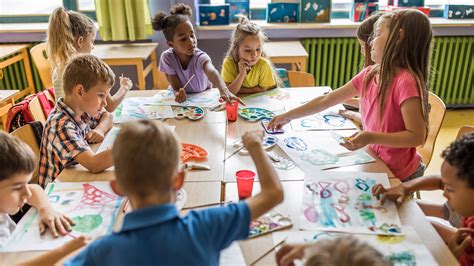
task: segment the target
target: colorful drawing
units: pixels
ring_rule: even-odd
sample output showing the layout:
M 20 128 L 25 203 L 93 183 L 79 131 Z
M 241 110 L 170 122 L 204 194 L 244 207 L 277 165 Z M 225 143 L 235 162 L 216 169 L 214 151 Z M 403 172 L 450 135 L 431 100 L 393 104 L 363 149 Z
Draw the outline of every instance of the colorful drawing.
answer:
M 319 113 L 302 118 L 293 120 L 292 119 L 291 124 L 292 128 L 296 131 L 315 130 L 343 129 L 356 129 L 355 124 L 350 120 L 342 116 L 337 113 L 339 109 L 344 109 L 342 105 L 333 107 Z
M 242 98 L 246 105 L 246 107 L 262 108 L 277 113 L 275 114 L 283 113 L 285 110 L 284 101 L 290 99 L 290 94 L 287 90 L 280 88 L 276 88 L 271 90 L 255 94 Z
M 360 234 L 352 234 L 350 235 L 368 244 L 382 253 L 385 257 L 395 265 L 400 266 L 429 265 L 438 265 L 438 264 L 429 251 L 420 239 L 413 228 L 406 226 L 403 227 L 404 236 L 383 236 Z M 340 233 L 316 231 L 281 231 L 272 233 L 273 241 L 275 244 L 284 239 L 287 244 L 294 244 L 298 243 L 323 241 L 329 238 L 341 237 L 348 234 Z M 396 239 L 396 241 L 382 242 L 380 240 L 381 236 L 383 238 L 391 238 Z
M 131 97 L 123 100 L 123 101 L 115 111 L 114 114 L 114 123 L 123 123 L 129 121 L 143 119 L 160 119 L 173 118 L 174 114 L 170 106 L 159 105 L 153 102 L 154 98 L 152 97 Z
M 381 207 L 379 203 L 372 195 L 371 190 L 376 183 L 380 183 L 386 186 L 390 186 L 386 174 L 361 173 L 353 172 L 316 172 L 311 175 L 306 174 L 302 208 L 300 217 L 301 217 L 300 229 L 309 230 L 317 230 L 372 234 L 377 234 L 394 235 L 401 234 L 401 225 L 394 202 L 387 202 Z
M 254 122 L 258 121 L 263 118 L 273 118 L 276 114 L 270 111 L 262 108 L 258 108 L 248 107 L 247 108 L 243 108 L 239 109 L 238 114 L 243 118 L 249 121 L 250 122 Z
M 338 141 L 333 136 L 330 131 L 301 131 L 286 134 L 287 137 L 282 140 L 279 140 L 278 144 L 283 151 L 304 171 L 311 172 L 340 167 L 354 165 L 369 163 L 376 160 L 363 150 L 351 151 L 340 145 Z M 355 132 L 347 130 L 349 131 L 339 131 L 348 136 L 352 135 Z M 342 138 L 346 137 L 341 135 Z
M 122 198 L 114 194 L 108 182 L 91 182 L 87 183 L 75 182 L 70 183 L 66 182 L 60 182 L 58 183 L 50 183 L 46 188 L 47 194 L 53 209 L 66 214 L 76 222 L 69 234 L 63 237 L 57 238 L 53 238 L 50 233 L 40 237 L 39 228 L 39 220 L 38 211 L 32 208 L 28 211 L 19 223 L 4 247 L 0 252 L 13 252 L 43 250 L 50 250 L 61 246 L 72 238 L 82 235 L 88 236 L 94 239 L 111 232 L 116 219 L 117 214 L 122 204 Z
M 218 89 L 209 89 L 199 93 L 188 93 L 186 101 L 179 103 L 175 101 L 175 96 L 173 91 L 167 90 L 160 91 L 151 98 L 152 103 L 158 105 L 183 106 L 194 106 L 204 108 L 209 108 L 214 107 L 220 104 L 219 100 L 220 96 Z
M 198 120 L 203 118 L 205 113 L 203 108 L 198 107 L 194 106 L 174 106 L 173 109 L 175 116 L 176 119 L 182 119 L 187 118 L 190 120 Z

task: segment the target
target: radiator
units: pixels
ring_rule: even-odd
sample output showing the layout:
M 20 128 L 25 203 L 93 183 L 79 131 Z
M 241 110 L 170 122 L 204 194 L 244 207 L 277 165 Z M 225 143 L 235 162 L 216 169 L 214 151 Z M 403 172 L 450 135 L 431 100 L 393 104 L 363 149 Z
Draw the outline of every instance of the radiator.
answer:
M 431 63 L 431 73 L 429 82 L 430 90 L 436 94 L 449 106 L 465 106 L 474 105 L 474 91 L 473 84 L 474 68 L 473 63 L 474 45 L 474 37 L 470 36 L 466 37 L 435 37 L 433 43 L 433 51 Z M 350 80 L 363 66 L 363 56 L 360 52 L 360 46 L 356 38 L 315 38 L 313 39 L 303 39 L 302 42 L 309 55 L 308 66 L 307 72 L 313 74 L 317 86 L 329 86 L 333 88 L 338 88 Z

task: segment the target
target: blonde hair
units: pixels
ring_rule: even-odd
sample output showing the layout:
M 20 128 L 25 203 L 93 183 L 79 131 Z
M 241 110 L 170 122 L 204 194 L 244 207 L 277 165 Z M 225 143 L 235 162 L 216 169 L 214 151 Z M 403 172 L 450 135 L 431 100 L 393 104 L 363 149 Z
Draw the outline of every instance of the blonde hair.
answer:
M 306 266 L 389 266 L 393 264 L 389 261 L 385 260 L 383 255 L 378 251 L 369 245 L 352 236 L 342 236 L 331 239 L 324 239 L 317 242 L 305 249 Z
M 406 69 L 415 79 L 421 97 L 422 109 L 426 134 L 424 139 L 428 136 L 429 124 L 428 118 L 430 109 L 428 101 L 428 85 L 430 70 L 431 43 L 433 34 L 431 25 L 427 16 L 423 13 L 417 10 L 411 9 L 404 10 L 397 10 L 384 14 L 377 20 L 376 25 L 383 23 L 387 23 L 389 30 L 389 36 L 385 45 L 382 60 L 380 64 L 375 64 L 366 76 L 364 83 L 364 88 L 367 88 L 371 80 L 378 74 L 379 76 L 377 101 L 378 101 L 380 111 L 379 118 L 383 117 L 382 116 L 386 95 L 393 81 L 396 74 L 397 68 Z M 400 30 L 404 31 L 404 37 L 400 38 Z
M 66 66 L 63 75 L 63 88 L 66 95 L 71 94 L 73 87 L 79 84 L 83 85 L 86 91 L 96 85 L 100 82 L 107 84 L 111 87 L 113 86 L 115 79 L 115 74 L 107 64 L 100 59 L 92 55 L 79 55 L 72 58 Z
M 172 184 L 172 176 L 177 172 L 180 159 L 181 147 L 175 133 L 168 128 L 162 122 L 142 120 L 123 125 L 114 143 L 112 154 L 114 163 L 117 180 L 122 187 L 129 193 L 143 196 L 155 193 L 165 193 L 170 191 Z
M 56 67 L 63 68 L 67 62 L 73 55 L 78 54 L 75 45 L 77 38 L 81 37 L 85 38 L 96 31 L 94 21 L 85 15 L 74 11 L 68 11 L 62 7 L 60 7 L 55 9 L 50 17 L 47 34 L 47 54 L 52 64 Z

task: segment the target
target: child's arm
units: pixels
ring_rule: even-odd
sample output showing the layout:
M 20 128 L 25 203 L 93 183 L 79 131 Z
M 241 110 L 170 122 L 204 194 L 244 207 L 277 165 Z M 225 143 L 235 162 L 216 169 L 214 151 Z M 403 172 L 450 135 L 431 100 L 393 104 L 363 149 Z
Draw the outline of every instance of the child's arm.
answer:
M 387 199 L 394 201 L 398 204 L 402 204 L 406 197 L 419 190 L 441 190 L 445 187 L 440 176 L 434 175 L 414 179 L 396 186 L 388 188 L 383 187 L 383 185 L 379 184 L 375 185 L 372 189 L 372 194 L 377 197 L 380 201 L 382 206 Z
M 242 140 L 244 145 L 249 151 L 250 155 L 256 166 L 262 191 L 258 194 L 248 199 L 247 202 L 251 215 L 251 221 L 259 217 L 271 209 L 278 204 L 283 201 L 284 196 L 282 188 L 278 178 L 278 176 L 270 162 L 266 152 L 262 149 L 261 139 L 263 135 L 263 131 L 255 131 L 251 132 L 248 132 L 243 135 Z
M 33 184 L 29 184 L 28 186 L 32 194 L 30 198 L 28 198 L 27 203 L 32 206 L 36 208 L 39 212 L 40 218 L 40 222 L 39 226 L 40 234 L 44 234 L 46 231 L 46 227 L 48 227 L 54 237 L 58 237 L 60 235 L 65 235 L 72 230 L 71 225 L 75 225 L 74 221 L 67 216 L 55 211 L 50 204 L 46 195 L 43 189 L 39 185 Z
M 66 256 L 75 251 L 83 247 L 88 243 L 88 239 L 83 236 L 81 236 L 68 242 L 62 246 L 41 255 L 33 259 L 23 262 L 17 265 L 27 266 L 32 265 L 30 266 L 39 265 L 52 265 L 56 263 Z
M 206 74 L 206 75 L 213 85 L 219 89 L 220 95 L 223 100 L 227 102 L 234 100 L 238 101 L 242 104 L 241 100 L 232 93 L 224 82 L 219 73 L 215 68 L 210 61 L 207 61 L 204 65 L 204 70 Z
M 233 94 L 244 93 L 253 93 L 251 92 L 246 92 L 240 91 L 243 89 L 242 85 L 245 78 L 247 74 L 247 71 L 251 69 L 250 68 L 247 63 L 243 60 L 238 61 L 238 70 L 239 72 L 236 78 L 232 82 L 227 84 L 227 85 L 229 89 Z
M 459 228 L 453 235 L 450 239 L 448 243 L 448 245 L 451 251 L 456 258 L 459 258 L 461 254 L 465 251 L 466 248 L 473 244 L 473 239 L 471 235 L 474 234 L 474 230 L 469 228 Z
M 101 172 L 110 167 L 113 166 L 112 153 L 112 149 L 108 149 L 100 153 L 94 154 L 91 150 L 87 150 L 79 154 L 74 158 L 78 163 L 82 165 L 86 168 L 92 173 L 96 174 Z
M 424 125 L 424 121 L 420 99 L 418 98 L 411 98 L 402 103 L 401 107 L 401 111 L 406 130 L 393 133 L 383 133 L 363 131 L 357 133 L 350 137 L 347 143 L 343 144 L 347 149 L 352 150 L 359 149 L 369 144 L 374 144 L 392 147 L 404 148 L 405 147 L 415 147 L 423 144 L 425 139 L 426 131 Z
M 99 123 L 96 128 L 92 129 L 86 136 L 86 140 L 90 143 L 96 143 L 100 142 L 104 140 L 105 133 L 112 128 L 113 124 L 113 116 L 111 113 L 107 112 L 103 112 L 100 118 Z
M 279 128 L 288 123 L 292 120 L 319 112 L 328 108 L 334 105 L 342 102 L 347 99 L 351 98 L 358 95 L 358 91 L 352 83 L 353 82 L 348 82 L 343 86 L 336 90 L 335 90 L 330 93 L 316 98 L 307 103 L 289 111 L 280 115 L 275 116 L 270 122 L 268 126 L 270 129 Z
M 132 82 L 129 78 L 125 77 L 119 77 L 120 83 L 120 87 L 116 93 L 112 96 L 109 93 L 107 96 L 107 106 L 104 108 L 109 112 L 113 112 L 117 108 L 124 98 L 126 94 L 133 86 Z
M 175 93 L 175 101 L 179 103 L 183 102 L 187 99 L 186 92 L 184 88 L 182 88 L 182 85 L 177 75 L 175 75 L 165 74 L 169 83 L 173 89 Z

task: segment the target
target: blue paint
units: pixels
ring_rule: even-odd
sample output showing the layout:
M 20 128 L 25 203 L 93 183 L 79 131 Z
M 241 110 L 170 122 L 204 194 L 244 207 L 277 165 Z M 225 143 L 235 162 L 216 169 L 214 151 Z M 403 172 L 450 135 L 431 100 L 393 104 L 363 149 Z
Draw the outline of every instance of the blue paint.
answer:
M 284 144 L 285 143 L 287 147 L 300 151 L 306 151 L 307 149 L 307 144 L 301 138 L 295 137 L 289 137 L 284 140 Z
M 344 126 L 345 122 L 346 122 L 346 118 L 342 116 L 336 115 L 323 115 L 324 122 L 329 125 L 336 127 L 340 127 Z

